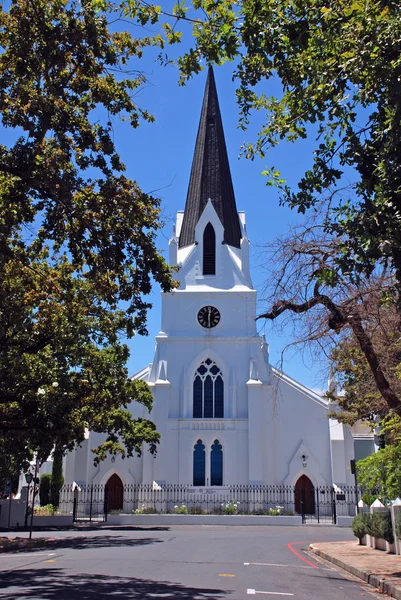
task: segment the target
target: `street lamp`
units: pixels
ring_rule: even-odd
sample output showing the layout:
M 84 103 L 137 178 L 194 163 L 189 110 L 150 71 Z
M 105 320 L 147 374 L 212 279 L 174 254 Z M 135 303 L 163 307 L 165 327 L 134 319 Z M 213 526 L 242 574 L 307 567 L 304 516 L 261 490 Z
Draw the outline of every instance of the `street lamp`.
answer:
M 25 519 L 25 521 L 24 525 L 27 529 L 28 521 L 29 499 L 30 484 L 31 484 L 33 479 L 33 475 L 29 470 L 25 475 L 25 479 L 28 486 L 26 504 Z

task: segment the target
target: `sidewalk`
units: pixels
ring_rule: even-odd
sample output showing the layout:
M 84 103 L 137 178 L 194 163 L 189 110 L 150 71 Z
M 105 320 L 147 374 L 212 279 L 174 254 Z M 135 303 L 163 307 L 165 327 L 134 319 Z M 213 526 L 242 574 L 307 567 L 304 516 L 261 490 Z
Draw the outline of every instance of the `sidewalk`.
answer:
M 353 541 L 324 543 L 315 543 L 310 545 L 310 550 L 319 556 L 347 571 L 371 585 L 388 594 L 397 600 L 401 600 L 401 556 L 394 555 L 365 546 L 358 545 L 358 540 Z

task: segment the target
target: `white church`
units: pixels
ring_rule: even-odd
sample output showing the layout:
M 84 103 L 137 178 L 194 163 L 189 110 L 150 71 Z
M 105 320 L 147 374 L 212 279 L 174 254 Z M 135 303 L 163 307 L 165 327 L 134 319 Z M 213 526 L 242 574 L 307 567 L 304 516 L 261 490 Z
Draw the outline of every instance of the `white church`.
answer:
M 162 437 L 155 458 L 144 448 L 143 456 L 126 459 L 111 457 L 95 467 L 91 450 L 102 441 L 102 435 L 90 431 L 88 439 L 65 459 L 65 483 L 116 485 L 146 483 L 161 487 L 168 484 L 185 484 L 193 488 L 223 488 L 230 485 L 284 485 L 309 487 L 354 485 L 354 479 L 349 467 L 351 459 L 364 457 L 375 450 L 373 437 L 368 430 L 355 430 L 328 418 L 329 404 L 324 398 L 269 365 L 269 349 L 264 336 L 259 335 L 256 326 L 256 292 L 252 284 L 249 260 L 249 243 L 245 213 L 237 210 L 213 71 L 209 68 L 185 208 L 178 212 L 169 245 L 170 265 L 180 267 L 176 276 L 180 286 L 172 292 L 162 294 L 161 330 L 157 336 L 153 362 L 134 376 L 149 384 L 154 397 L 154 407 L 150 415 L 142 406 L 132 405 L 134 417 L 151 417 Z

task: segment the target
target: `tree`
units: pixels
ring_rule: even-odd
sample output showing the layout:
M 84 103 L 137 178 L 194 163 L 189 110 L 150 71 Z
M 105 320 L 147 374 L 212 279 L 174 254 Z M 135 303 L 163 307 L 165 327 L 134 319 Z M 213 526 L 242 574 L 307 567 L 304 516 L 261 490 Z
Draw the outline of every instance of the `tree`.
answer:
M 126 365 L 129 350 L 120 337 L 146 333 L 146 313 L 151 304 L 144 299 L 155 279 L 166 292 L 174 285 L 170 271 L 155 245 L 156 234 L 161 225 L 159 200 L 142 192 L 138 185 L 127 177 L 112 138 L 113 118 L 125 118 L 135 129 L 142 118 L 150 122 L 153 117 L 136 105 L 132 96 L 145 79 L 133 66 L 151 40 L 137 40 L 125 32 L 111 32 L 107 22 L 90 1 L 70 2 L 63 0 L 14 0 L 0 15 L 0 113 L 3 127 L 13 129 L 18 137 L 14 144 L 0 144 L 0 445 L 18 471 L 36 452 L 39 460 L 45 460 L 54 447 L 64 450 L 84 441 L 86 428 L 107 433 L 107 441 L 95 450 L 95 460 L 101 460 L 108 452 L 129 455 L 140 452 L 144 441 L 154 453 L 159 437 L 153 424 L 145 418 L 133 419 L 127 406 L 135 400 L 150 412 L 153 398 L 146 383 L 129 380 Z
M 40 476 L 39 493 L 40 506 L 47 506 L 50 502 L 50 494 L 52 475 L 49 473 L 45 473 Z
M 51 504 L 57 509 L 59 505 L 60 490 L 64 482 L 63 471 L 63 448 L 59 446 L 59 447 L 56 446 L 53 452 L 53 459 L 51 480 L 50 493 Z
M 385 374 L 385 370 L 365 329 L 362 315 L 356 310 L 355 295 L 351 291 L 351 311 L 346 297 L 336 300 L 338 282 L 345 279 L 357 289 L 366 287 L 370 277 L 375 285 L 377 271 L 385 271 L 389 277 L 393 276 L 393 289 L 386 295 L 401 308 L 401 80 L 401 9 L 399 3 L 386 0 L 328 2 L 324 0 L 240 0 L 235 3 L 225 0 L 212 3 L 200 0 L 192 3 L 190 13 L 182 3 L 177 4 L 170 15 L 146 4 L 149 17 L 154 12 L 157 18 L 174 20 L 173 25 L 164 23 L 167 40 L 171 41 L 171 30 L 177 38 L 177 28 L 184 19 L 191 23 L 195 44 L 178 59 L 183 81 L 200 70 L 203 59 L 220 64 L 228 59 L 236 62 L 235 78 L 240 82 L 237 94 L 240 111 L 240 123 L 245 129 L 254 110 L 265 112 L 265 121 L 256 142 L 246 145 L 246 157 L 265 156 L 269 149 L 282 141 L 292 142 L 314 134 L 316 141 L 311 167 L 300 180 L 297 191 L 290 189 L 274 167 L 265 169 L 271 184 L 277 183 L 281 190 L 281 201 L 302 213 L 319 210 L 329 193 L 332 199 L 322 222 L 323 232 L 334 241 L 327 261 L 324 248 L 315 245 L 313 264 L 317 267 L 315 271 L 306 269 L 307 275 L 302 281 L 304 289 L 295 302 L 289 287 L 281 298 L 275 298 L 272 308 L 260 316 L 274 320 L 286 311 L 304 315 L 320 306 L 327 315 L 327 323 L 335 333 L 349 326 L 368 363 L 378 389 L 391 410 L 401 415 L 401 401 Z M 331 194 L 341 184 L 344 172 L 351 173 L 354 181 L 348 194 L 336 202 Z M 282 85 L 281 97 L 267 96 L 263 83 L 276 76 Z M 130 1 L 133 16 L 142 15 L 140 2 Z M 295 269 L 303 255 L 289 252 Z M 320 254 L 322 259 L 320 267 L 316 258 Z
M 359 484 L 365 488 L 365 493 L 374 496 L 380 495 L 383 500 L 395 499 L 401 495 L 401 472 L 400 468 L 401 454 L 401 445 L 389 446 L 362 460 L 357 463 L 358 478 Z
M 401 419 L 391 411 L 378 390 L 371 369 L 353 333 L 336 344 L 331 355 L 332 367 L 335 371 L 341 394 L 337 395 L 330 394 L 342 411 L 335 415 L 338 419 L 351 425 L 361 419 L 369 422 L 372 427 L 380 427 L 381 432 L 384 437 L 386 444 L 399 444 L 401 440 Z M 384 305 L 375 298 L 368 298 L 371 306 L 369 318 L 365 320 L 365 328 L 371 340 L 387 378 L 398 397 L 401 397 L 401 344 L 399 332 L 399 317 L 394 305 Z

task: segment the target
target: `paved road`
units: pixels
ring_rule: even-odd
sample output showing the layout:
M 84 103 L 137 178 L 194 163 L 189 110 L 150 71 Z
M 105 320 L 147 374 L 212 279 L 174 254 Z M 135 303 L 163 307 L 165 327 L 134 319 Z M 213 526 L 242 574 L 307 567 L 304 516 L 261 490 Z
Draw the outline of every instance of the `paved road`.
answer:
M 144 600 L 157 598 L 171 600 L 247 600 L 253 596 L 262 600 L 266 598 L 287 600 L 371 600 L 375 598 L 362 584 L 344 579 L 342 575 L 315 560 L 303 552 L 311 542 L 352 539 L 350 530 L 324 526 L 272 527 L 174 526 L 156 529 L 104 529 L 92 531 L 35 532 L 34 537 L 49 536 L 55 539 L 52 549 L 0 555 L 0 599 L 14 600 L 100 600 L 105 599 Z

